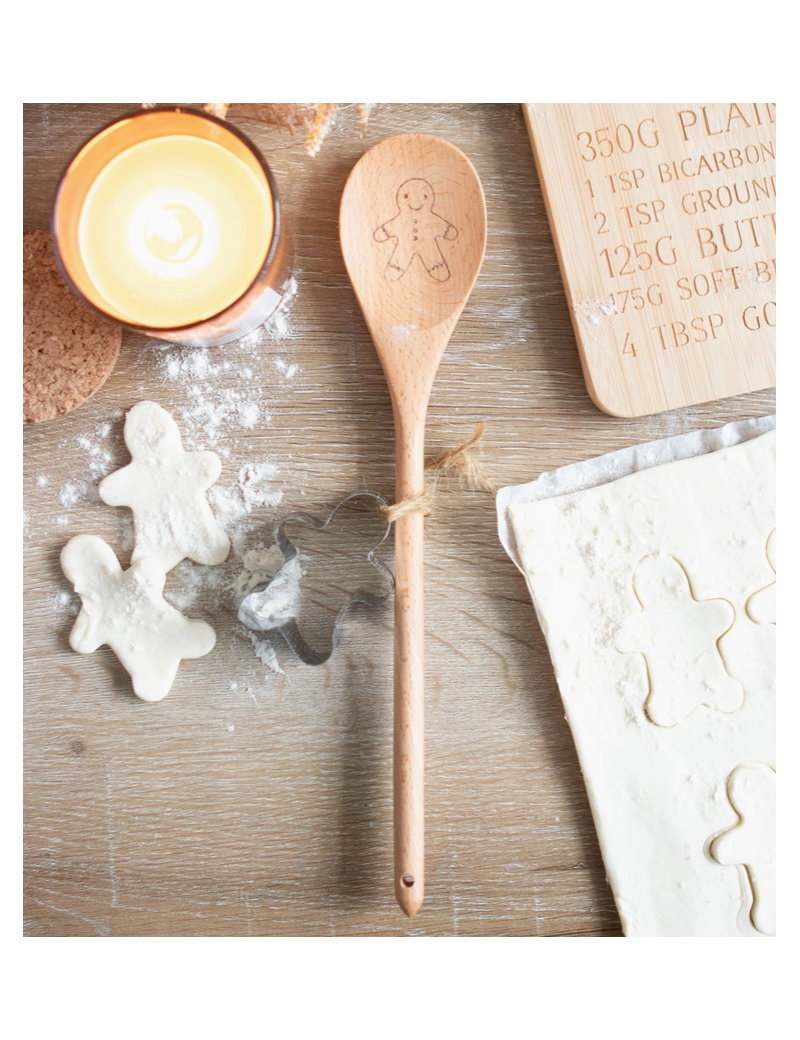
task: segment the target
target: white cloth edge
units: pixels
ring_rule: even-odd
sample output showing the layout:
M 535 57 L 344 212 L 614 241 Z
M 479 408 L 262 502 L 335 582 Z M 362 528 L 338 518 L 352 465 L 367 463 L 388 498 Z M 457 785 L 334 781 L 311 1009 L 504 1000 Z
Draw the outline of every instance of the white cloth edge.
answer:
M 670 462 L 697 456 L 735 445 L 775 429 L 777 416 L 772 415 L 732 422 L 714 429 L 704 429 L 628 447 L 597 457 L 571 464 L 552 471 L 543 472 L 537 479 L 528 483 L 503 487 L 497 492 L 496 501 L 499 539 L 505 550 L 523 574 L 507 512 L 510 506 L 561 496 L 607 483 L 632 473 Z

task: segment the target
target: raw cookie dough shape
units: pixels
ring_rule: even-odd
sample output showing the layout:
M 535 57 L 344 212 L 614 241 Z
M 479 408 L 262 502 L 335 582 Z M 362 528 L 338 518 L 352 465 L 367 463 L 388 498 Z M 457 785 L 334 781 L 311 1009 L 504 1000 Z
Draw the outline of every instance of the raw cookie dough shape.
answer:
M 776 877 L 775 856 L 776 834 L 776 772 L 763 762 L 741 763 L 729 775 L 727 783 L 728 799 L 739 817 L 739 822 L 713 840 L 710 847 L 711 857 L 722 865 L 741 865 L 745 869 L 752 895 L 751 922 L 761 934 L 773 935 L 776 927 Z
M 402 183 L 396 193 L 397 214 L 380 226 L 372 233 L 376 241 L 385 242 L 394 238 L 395 246 L 384 271 L 384 277 L 390 281 L 397 281 L 404 276 L 417 255 L 430 277 L 440 282 L 450 279 L 450 271 L 439 244 L 439 239 L 454 241 L 458 236 L 458 230 L 448 221 L 433 211 L 435 193 L 429 182 L 421 178 L 410 178 Z
M 130 507 L 134 515 L 135 541 L 132 563 L 154 557 L 168 572 L 186 557 L 202 565 L 218 565 L 226 559 L 230 550 L 230 541 L 216 521 L 204 493 L 219 477 L 221 465 L 218 455 L 210 451 L 188 452 L 183 449 L 179 430 L 171 415 L 154 402 L 145 401 L 137 404 L 127 414 L 124 431 L 125 441 L 133 459 L 129 465 L 111 474 L 100 483 L 98 490 L 101 499 L 109 505 Z
M 776 581 L 757 591 L 748 598 L 745 608 L 747 614 L 754 623 L 762 625 L 776 624 Z M 766 553 L 769 564 L 775 574 L 776 572 L 776 529 L 773 529 L 766 543 Z
M 285 529 L 288 524 L 297 522 L 323 532 L 346 504 L 358 499 L 374 500 L 381 508 L 389 505 L 382 495 L 371 491 L 361 491 L 349 495 L 340 501 L 324 521 L 304 512 L 297 512 L 286 517 L 274 531 L 274 539 L 284 559 L 284 564 L 263 590 L 252 591 L 239 604 L 238 619 L 249 629 L 259 632 L 278 632 L 299 659 L 306 664 L 319 666 L 328 660 L 339 644 L 345 613 L 356 603 L 371 607 L 382 606 L 393 592 L 394 580 L 391 571 L 375 554 L 387 538 L 391 525 L 387 522 L 382 537 L 367 553 L 366 558 L 388 585 L 384 592 L 378 593 L 363 589 L 358 590 L 349 597 L 339 611 L 335 621 L 329 648 L 322 652 L 313 650 L 301 633 L 297 623 L 301 608 L 300 595 L 300 581 L 303 575 L 302 564 L 298 549 L 287 536 Z
M 216 638 L 214 630 L 206 622 L 189 620 L 162 598 L 165 572 L 157 560 L 149 557 L 134 564 L 124 573 L 113 551 L 99 536 L 81 535 L 70 540 L 61 552 L 62 571 L 72 583 L 82 602 L 82 607 L 70 635 L 70 645 L 77 653 L 90 654 L 104 644 L 109 645 L 130 675 L 136 695 L 145 701 L 158 701 L 167 695 L 173 684 L 181 659 L 202 657 L 213 649 Z
M 688 575 L 678 560 L 668 555 L 650 554 L 638 562 L 633 578 L 633 591 L 642 608 L 642 614 L 625 623 L 617 639 L 617 648 L 624 653 L 640 652 L 645 658 L 649 689 L 644 708 L 648 719 L 658 726 L 669 727 L 677 724 L 702 705 L 724 713 L 734 712 L 742 706 L 745 694 L 742 685 L 729 675 L 719 650 L 719 640 L 733 625 L 735 613 L 731 604 L 725 599 L 695 600 Z

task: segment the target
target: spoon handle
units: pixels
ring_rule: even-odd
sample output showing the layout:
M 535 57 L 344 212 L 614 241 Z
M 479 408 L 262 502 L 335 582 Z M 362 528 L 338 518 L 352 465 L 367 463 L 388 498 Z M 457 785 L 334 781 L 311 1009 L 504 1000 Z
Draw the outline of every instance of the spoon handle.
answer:
M 413 917 L 418 911 L 424 899 L 424 624 L 423 561 L 424 519 L 420 510 L 398 518 L 395 528 L 394 714 L 394 850 L 395 892 L 398 903 L 408 917 Z M 397 501 L 400 502 L 424 492 L 424 415 L 421 426 L 409 434 L 398 423 L 397 436 L 396 485 Z

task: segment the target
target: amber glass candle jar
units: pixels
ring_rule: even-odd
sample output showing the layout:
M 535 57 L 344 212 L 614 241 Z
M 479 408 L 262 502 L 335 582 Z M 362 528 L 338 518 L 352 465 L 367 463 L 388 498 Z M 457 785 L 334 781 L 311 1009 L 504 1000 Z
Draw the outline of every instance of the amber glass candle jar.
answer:
M 52 232 L 57 259 L 70 285 L 88 304 L 107 317 L 153 337 L 191 345 L 224 344 L 252 332 L 276 310 L 289 272 L 288 237 L 272 173 L 256 147 L 238 129 L 201 111 L 184 108 L 142 110 L 111 124 L 88 141 L 71 161 L 61 181 L 54 206 Z

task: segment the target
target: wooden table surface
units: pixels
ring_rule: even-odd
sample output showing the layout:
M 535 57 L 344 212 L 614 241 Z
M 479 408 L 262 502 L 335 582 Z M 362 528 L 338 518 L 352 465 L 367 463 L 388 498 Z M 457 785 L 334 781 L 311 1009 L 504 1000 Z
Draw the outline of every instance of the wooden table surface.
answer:
M 607 935 L 621 935 L 571 737 L 524 580 L 498 544 L 493 495 L 440 480 L 426 539 L 426 899 L 419 917 L 408 921 L 394 903 L 392 877 L 391 770 L 392 606 L 353 612 L 329 663 L 309 668 L 278 645 L 259 657 L 235 613 L 244 553 L 270 546 L 274 524 L 298 508 L 323 516 L 346 494 L 366 487 L 393 496 L 393 430 L 388 392 L 338 250 L 338 205 L 348 172 L 366 148 L 392 133 L 425 132 L 445 137 L 469 155 L 483 183 L 489 216 L 486 261 L 440 368 L 428 415 L 427 444 L 430 455 L 461 443 L 485 420 L 482 463 L 499 484 L 526 483 L 541 472 L 634 443 L 772 412 L 773 390 L 635 420 L 612 418 L 596 409 L 587 394 L 522 112 L 519 105 L 384 105 L 374 109 L 365 138 L 349 105 L 314 159 L 304 154 L 303 137 L 230 115 L 257 142 L 272 167 L 295 238 L 297 295 L 281 322 L 249 342 L 204 351 L 173 347 L 126 332 L 114 373 L 94 397 L 66 417 L 24 429 L 24 930 L 26 935 Z M 79 604 L 58 563 L 67 539 L 86 532 L 104 537 L 127 567 L 132 546 L 131 513 L 104 505 L 95 494 L 98 478 L 130 461 L 122 439 L 124 412 L 140 400 L 155 400 L 174 415 L 188 449 L 211 448 L 222 457 L 221 487 L 233 509 L 226 522 L 235 546 L 228 563 L 212 570 L 185 562 L 167 576 L 167 598 L 217 630 L 217 647 L 204 659 L 184 662 L 167 699 L 150 705 L 134 697 L 129 678 L 108 647 L 81 657 L 67 643 Z M 25 112 L 25 228 L 46 228 L 60 170 L 87 136 L 132 105 L 27 105 Z M 344 595 L 379 578 L 362 559 L 380 524 L 353 514 L 325 539 L 302 536 L 309 559 L 306 630 L 321 647 Z M 267 476 L 267 503 L 244 510 L 241 469 L 250 462 Z

